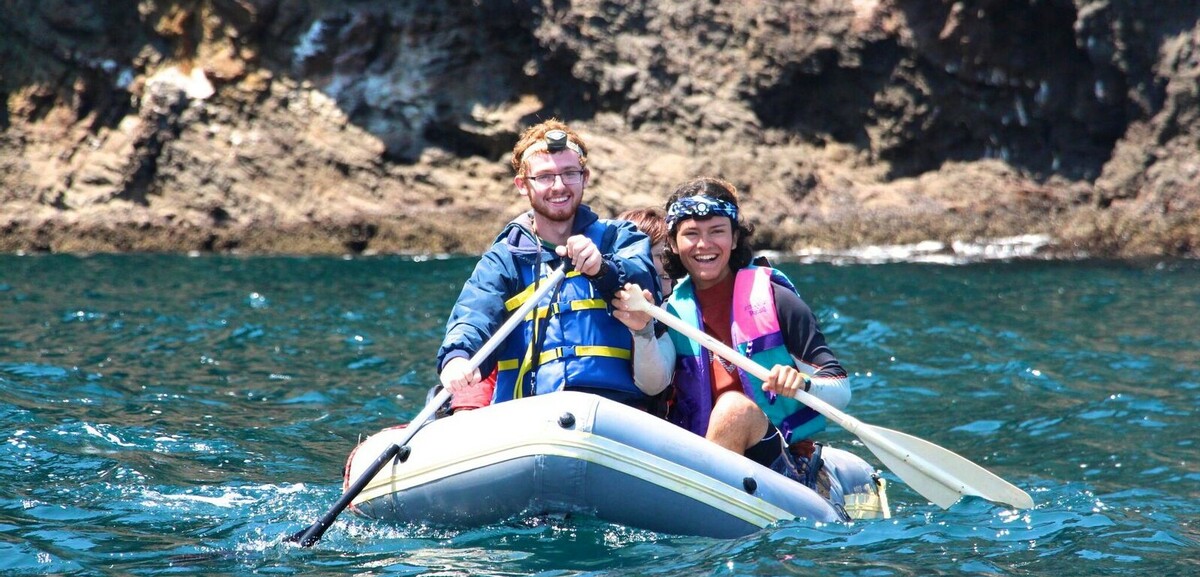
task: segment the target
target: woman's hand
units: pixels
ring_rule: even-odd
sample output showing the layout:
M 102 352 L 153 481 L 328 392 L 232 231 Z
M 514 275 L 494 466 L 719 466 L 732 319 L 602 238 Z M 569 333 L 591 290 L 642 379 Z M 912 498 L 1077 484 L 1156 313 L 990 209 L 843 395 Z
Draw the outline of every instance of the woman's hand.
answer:
M 775 365 L 771 370 L 768 378 L 762 385 L 762 391 L 789 397 L 794 397 L 794 393 L 798 390 L 808 391 L 809 387 L 809 377 L 802 373 L 794 367 L 782 365 Z
M 653 297 L 649 291 L 629 282 L 621 289 L 617 291 L 611 304 L 614 308 L 613 316 L 634 332 L 643 331 L 652 319 L 648 313 L 638 310 L 633 310 L 630 300 L 640 294 L 641 298 L 648 302 L 653 303 Z

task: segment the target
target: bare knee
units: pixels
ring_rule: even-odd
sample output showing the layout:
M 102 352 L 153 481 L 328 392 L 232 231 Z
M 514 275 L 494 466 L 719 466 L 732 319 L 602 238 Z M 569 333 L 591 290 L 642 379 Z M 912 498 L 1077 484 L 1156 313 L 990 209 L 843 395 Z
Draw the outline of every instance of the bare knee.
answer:
M 760 441 L 767 431 L 768 423 L 765 414 L 753 401 L 743 394 L 735 392 L 728 392 L 719 397 L 713 407 L 706 438 L 730 450 L 740 454 Z

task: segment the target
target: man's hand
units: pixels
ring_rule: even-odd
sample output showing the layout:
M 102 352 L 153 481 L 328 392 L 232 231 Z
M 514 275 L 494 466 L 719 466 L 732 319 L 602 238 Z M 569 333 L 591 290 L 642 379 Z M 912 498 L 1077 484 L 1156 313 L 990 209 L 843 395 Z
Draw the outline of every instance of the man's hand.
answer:
M 456 357 L 449 360 L 444 366 L 439 376 L 440 381 L 444 388 L 454 394 L 467 388 L 475 386 L 481 381 L 481 375 L 478 368 L 467 370 L 471 362 L 466 357 Z
M 570 259 L 575 270 L 588 277 L 594 276 L 600 272 L 603 261 L 601 253 L 591 239 L 583 235 L 576 235 L 568 238 L 564 245 L 556 247 L 556 253 L 561 257 L 566 257 Z

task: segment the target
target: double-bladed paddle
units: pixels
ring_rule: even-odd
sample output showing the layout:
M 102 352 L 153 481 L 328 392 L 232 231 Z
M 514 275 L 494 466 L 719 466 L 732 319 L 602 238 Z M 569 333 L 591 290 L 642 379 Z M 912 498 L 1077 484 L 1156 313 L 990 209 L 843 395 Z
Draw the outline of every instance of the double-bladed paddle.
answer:
M 900 432 L 864 423 L 805 391 L 796 391 L 794 397 L 856 436 L 894 473 L 920 494 L 944 509 L 950 507 L 964 495 L 970 495 L 1022 509 L 1032 508 L 1035 504 L 1028 493 L 956 453 L 925 440 Z M 628 302 L 631 309 L 644 312 L 695 341 L 764 382 L 771 374 L 768 369 L 704 332 L 646 300 L 639 289 L 630 291 Z
M 383 451 L 346 490 L 334 505 L 316 522 L 304 529 L 288 537 L 287 541 L 298 543 L 301 547 L 309 547 L 316 543 L 337 517 L 380 471 L 402 451 L 404 447 L 421 428 L 451 396 L 450 390 L 443 390 L 429 402 L 404 431 L 399 440 Z M 522 322 L 524 318 L 566 275 L 565 264 L 551 273 L 543 282 L 488 340 L 469 360 L 467 371 L 475 370 L 494 352 L 508 335 Z

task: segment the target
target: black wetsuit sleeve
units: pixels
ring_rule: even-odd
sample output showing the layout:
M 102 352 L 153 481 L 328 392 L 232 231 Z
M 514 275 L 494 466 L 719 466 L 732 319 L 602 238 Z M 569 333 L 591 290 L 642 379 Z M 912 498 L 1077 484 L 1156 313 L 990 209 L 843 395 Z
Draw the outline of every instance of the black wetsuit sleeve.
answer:
M 792 356 L 816 369 L 815 376 L 824 377 L 847 377 L 846 372 L 828 346 L 814 314 L 809 306 L 796 293 L 781 285 L 773 282 L 772 287 L 783 336 L 787 348 Z

